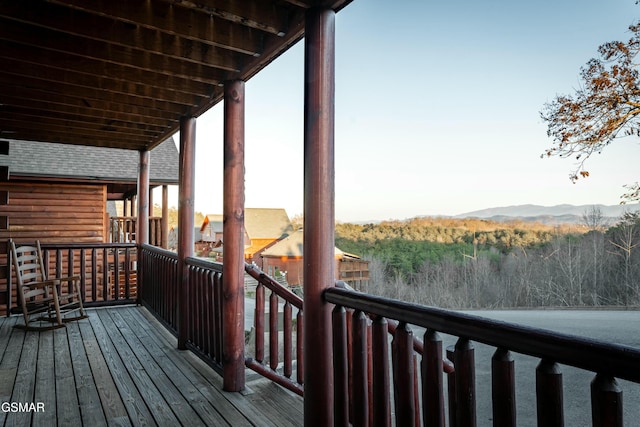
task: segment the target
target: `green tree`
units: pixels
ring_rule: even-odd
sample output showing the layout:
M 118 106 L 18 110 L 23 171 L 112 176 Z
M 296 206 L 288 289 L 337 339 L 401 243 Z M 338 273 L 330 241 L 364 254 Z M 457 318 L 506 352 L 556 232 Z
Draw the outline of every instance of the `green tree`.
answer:
M 547 132 L 549 137 L 553 138 L 553 144 L 542 156 L 558 156 L 562 158 L 574 157 L 577 162 L 576 167 L 570 172 L 570 179 L 574 181 L 590 176 L 585 167 L 586 160 L 595 153 L 599 153 L 608 145 L 618 138 L 624 136 L 640 136 L 640 76 L 638 72 L 635 59 L 640 50 L 640 22 L 630 26 L 631 38 L 626 42 L 615 41 L 603 44 L 598 49 L 599 57 L 589 60 L 581 70 L 581 87 L 572 95 L 559 95 L 551 102 L 544 105 L 541 116 L 548 126 Z M 624 201 L 640 200 L 640 184 L 626 184 L 627 193 L 622 196 Z

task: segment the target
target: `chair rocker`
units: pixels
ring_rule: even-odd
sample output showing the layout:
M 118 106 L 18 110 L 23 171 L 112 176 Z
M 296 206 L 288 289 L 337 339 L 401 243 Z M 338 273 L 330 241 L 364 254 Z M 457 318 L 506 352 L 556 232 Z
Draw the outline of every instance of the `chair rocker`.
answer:
M 24 246 L 16 247 L 12 240 L 11 245 L 12 260 L 15 268 L 17 287 L 18 301 L 19 305 L 10 310 L 15 313 L 21 313 L 24 318 L 24 325 L 17 324 L 16 327 L 27 330 L 46 330 L 64 327 L 65 322 L 76 320 L 88 317 L 83 308 L 79 284 L 80 276 L 74 276 L 48 279 L 44 263 L 40 243 L 36 240 L 36 246 Z M 68 293 L 62 293 L 63 288 L 62 283 L 70 284 L 65 288 L 72 290 Z M 77 311 L 79 315 L 72 317 L 62 317 Z M 41 326 L 34 326 L 37 322 Z

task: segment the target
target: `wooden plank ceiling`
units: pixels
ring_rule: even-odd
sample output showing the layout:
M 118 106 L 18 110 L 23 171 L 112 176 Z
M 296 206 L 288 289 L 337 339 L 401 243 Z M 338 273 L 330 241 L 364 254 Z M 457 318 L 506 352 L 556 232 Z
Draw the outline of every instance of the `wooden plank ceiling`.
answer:
M 337 11 L 352 0 L 13 0 L 0 3 L 0 138 L 79 144 L 143 150 L 152 148 L 178 130 L 180 117 L 186 115 L 199 116 L 222 99 L 224 81 L 232 79 L 247 80 L 303 37 L 305 10 L 313 6 L 330 7 Z

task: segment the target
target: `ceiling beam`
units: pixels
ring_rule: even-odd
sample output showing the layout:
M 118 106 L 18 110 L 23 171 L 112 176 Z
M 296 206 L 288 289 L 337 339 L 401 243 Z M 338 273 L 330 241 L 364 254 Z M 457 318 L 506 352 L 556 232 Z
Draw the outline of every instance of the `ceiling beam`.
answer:
M 242 64 L 249 55 L 234 52 L 208 44 L 145 28 L 103 17 L 40 2 L 30 7 L 14 2 L 0 2 L 0 16 L 3 20 L 2 26 L 12 21 L 23 26 L 27 24 L 32 26 L 30 30 L 38 28 L 50 30 L 59 33 L 56 37 L 64 34 L 101 42 L 180 60 L 214 67 L 230 71 L 237 71 L 238 64 Z M 32 0 L 22 0 L 27 2 Z
M 111 0 L 48 0 L 52 3 L 89 13 L 95 13 L 108 18 L 177 36 L 249 55 L 259 56 L 262 52 L 264 33 L 243 25 L 238 25 L 220 18 L 211 16 L 207 19 L 201 19 L 203 14 L 164 2 L 140 0 L 128 0 L 124 2 L 115 2 Z
M 239 2 L 236 0 L 161 0 L 163 1 L 181 6 L 209 15 L 218 17 L 235 23 L 240 24 L 276 35 L 281 37 L 285 35 L 289 27 L 286 11 L 279 8 L 272 2 Z

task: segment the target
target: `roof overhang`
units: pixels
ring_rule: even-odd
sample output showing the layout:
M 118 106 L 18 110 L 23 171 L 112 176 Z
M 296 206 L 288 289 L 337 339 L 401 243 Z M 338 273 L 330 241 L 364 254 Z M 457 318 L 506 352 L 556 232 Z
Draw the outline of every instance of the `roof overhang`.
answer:
M 197 117 L 223 99 L 223 82 L 237 79 L 248 80 L 304 36 L 305 11 L 312 6 L 340 10 L 352 0 L 313 1 L 309 0 L 129 0 L 125 1 L 95 0 L 22 0 L 0 2 L 0 114 L 0 138 L 90 145 L 148 151 L 179 130 L 180 117 Z

